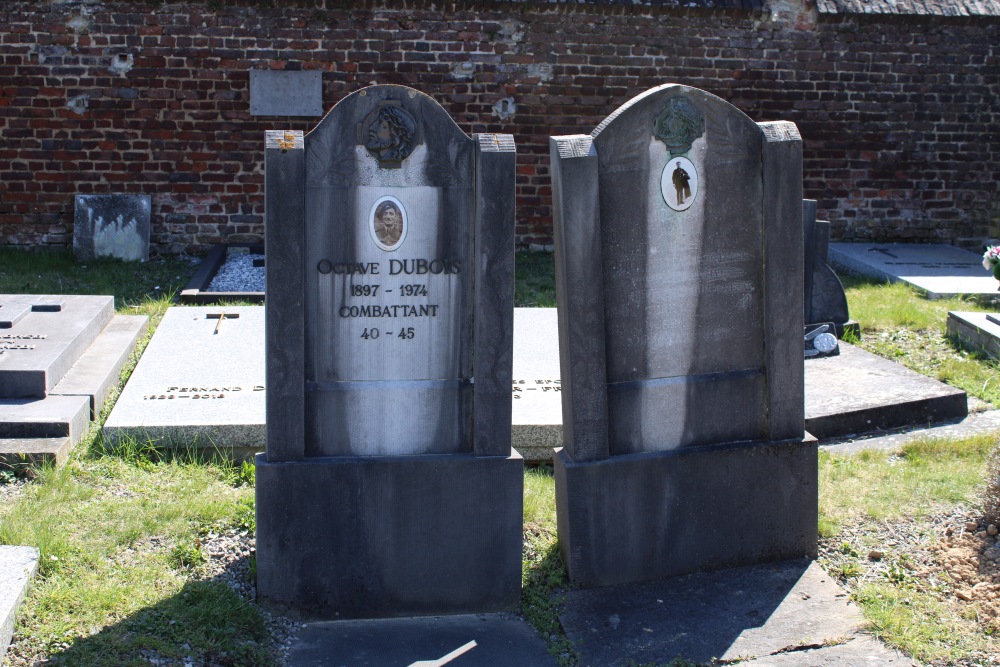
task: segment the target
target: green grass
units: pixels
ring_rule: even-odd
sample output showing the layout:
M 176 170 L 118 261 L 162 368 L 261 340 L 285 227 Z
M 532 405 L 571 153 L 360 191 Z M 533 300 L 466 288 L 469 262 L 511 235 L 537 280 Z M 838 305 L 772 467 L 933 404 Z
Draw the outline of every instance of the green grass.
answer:
M 835 536 L 844 525 L 861 520 L 893 521 L 905 517 L 920 517 L 929 515 L 942 508 L 972 502 L 982 485 L 988 456 L 997 443 L 996 435 L 952 439 L 935 439 L 921 440 L 905 445 L 897 452 L 867 450 L 851 455 L 837 455 L 821 449 L 819 469 L 820 497 L 820 532 L 823 537 Z
M 191 657 L 199 664 L 225 652 L 243 658 L 229 664 L 270 664 L 267 629 L 258 608 L 243 601 L 224 584 L 199 577 L 199 568 L 205 560 L 200 550 L 201 539 L 211 531 L 253 528 L 247 516 L 253 501 L 253 490 L 239 469 L 220 464 L 178 459 L 156 461 L 145 458 L 111 456 L 82 444 L 84 450 L 60 470 L 44 469 L 16 503 L 0 505 L 0 543 L 37 546 L 40 551 L 39 576 L 33 586 L 18 625 L 22 642 L 45 655 L 58 656 L 60 665 L 147 665 L 149 652 L 174 660 Z
M 553 254 L 548 252 L 522 251 L 516 253 L 515 266 L 515 307 L 556 307 L 555 275 Z
M 1000 408 L 1000 361 L 987 358 L 976 352 L 965 350 L 947 336 L 948 311 L 982 311 L 991 309 L 975 300 L 956 298 L 936 300 L 925 299 L 916 290 L 901 283 L 880 283 L 852 276 L 843 278 L 852 318 L 862 325 L 861 341 L 851 341 L 868 351 L 898 362 L 914 370 L 964 390 L 969 394 Z
M 944 329 L 948 310 L 973 311 L 983 311 L 991 308 L 973 299 L 955 298 L 932 300 L 924 298 L 917 290 L 900 282 L 894 283 L 880 282 L 852 275 L 840 276 L 848 299 L 851 317 L 860 323 L 865 331 L 902 328 L 917 330 Z
M 551 654 L 555 656 L 559 664 L 565 666 L 576 664 L 572 647 L 558 620 L 559 594 L 569 586 L 567 574 L 559 553 L 557 534 L 555 504 L 555 485 L 551 467 L 526 468 L 524 479 L 524 542 L 523 546 L 521 612 L 526 619 L 547 642 Z

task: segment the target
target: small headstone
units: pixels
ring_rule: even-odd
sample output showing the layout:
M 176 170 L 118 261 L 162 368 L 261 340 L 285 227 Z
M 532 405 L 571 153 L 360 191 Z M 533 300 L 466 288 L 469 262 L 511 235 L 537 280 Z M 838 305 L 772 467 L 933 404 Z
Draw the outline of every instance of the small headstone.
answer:
M 830 322 L 835 326 L 831 333 L 838 337 L 842 337 L 846 326 L 856 334 L 861 330 L 857 324 L 849 321 L 848 303 L 842 283 L 828 263 L 830 223 L 816 219 L 817 209 L 816 200 L 803 200 L 804 246 L 805 250 L 804 273 L 805 282 L 804 301 L 804 321 L 808 325 Z
M 551 138 L 564 446 L 555 459 L 559 542 L 572 581 L 582 586 L 609 585 L 816 553 L 817 449 L 803 429 L 803 290 L 801 140 L 794 123 L 755 123 L 723 100 L 691 87 L 669 84 L 645 92 L 623 105 L 588 135 Z M 726 539 L 719 540 L 719 525 L 727 525 Z
M 946 298 L 962 295 L 976 295 L 991 299 L 1000 297 L 997 280 L 982 267 L 983 255 L 949 245 L 935 244 L 880 244 L 858 243 L 830 243 L 829 260 L 834 267 L 880 280 L 896 282 L 901 281 L 914 287 L 931 299 Z
M 510 135 L 465 135 L 441 107 L 428 96 L 403 86 L 372 86 L 347 96 L 310 132 L 268 132 L 265 155 L 267 247 L 267 452 L 256 459 L 258 597 L 265 603 L 309 615 L 348 618 L 490 611 L 516 606 L 520 594 L 523 463 L 511 449 L 511 351 L 513 298 L 514 144 Z
M 77 259 L 85 261 L 100 257 L 109 257 L 132 261 L 146 261 L 149 256 L 151 201 L 149 195 L 116 194 L 112 195 L 77 195 L 75 199 L 74 232 L 74 253 Z
M 180 444 L 224 453 L 240 460 L 263 450 L 265 437 L 264 308 L 259 306 L 201 306 L 169 308 L 104 425 L 104 436 L 112 442 L 128 437 L 166 447 Z

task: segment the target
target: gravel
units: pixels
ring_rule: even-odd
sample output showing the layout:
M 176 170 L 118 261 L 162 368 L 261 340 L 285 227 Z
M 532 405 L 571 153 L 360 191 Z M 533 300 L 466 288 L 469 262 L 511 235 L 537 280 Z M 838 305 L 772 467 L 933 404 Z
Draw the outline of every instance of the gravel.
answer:
M 210 284 L 208 291 L 217 292 L 265 292 L 265 267 L 253 267 L 254 259 L 264 260 L 264 255 L 260 254 L 238 253 L 229 253 L 226 262 L 221 266 Z

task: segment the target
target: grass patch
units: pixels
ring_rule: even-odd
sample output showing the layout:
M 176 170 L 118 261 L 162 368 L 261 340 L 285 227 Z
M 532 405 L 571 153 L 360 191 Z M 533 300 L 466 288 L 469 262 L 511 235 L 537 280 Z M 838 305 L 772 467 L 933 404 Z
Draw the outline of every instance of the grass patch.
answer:
M 515 307 L 556 307 L 554 256 L 552 252 L 530 251 L 518 251 L 515 257 Z
M 986 311 L 990 308 L 972 299 L 958 297 L 945 299 L 928 300 L 915 289 L 901 282 L 889 283 L 852 275 L 841 275 L 847 296 L 851 317 L 862 325 L 864 331 L 904 328 L 915 330 L 944 328 L 948 310 L 973 311 Z
M 867 519 L 890 521 L 901 517 L 926 516 L 943 507 L 972 502 L 982 484 L 987 459 L 996 442 L 996 435 L 971 437 L 956 440 L 936 439 L 920 440 L 906 445 L 896 452 L 866 450 L 854 455 L 837 455 L 821 449 L 819 457 L 820 535 L 827 537 L 836 535 L 844 524 Z
M 968 630 L 968 624 L 958 617 L 950 607 L 931 595 L 918 591 L 906 583 L 887 581 L 864 585 L 852 596 L 862 608 L 870 624 L 870 631 L 885 642 L 924 662 L 952 664 L 956 660 L 968 657 L 973 652 L 983 650 L 988 644 L 987 638 Z
M 71 251 L 26 250 L 0 246 L 0 293 L 17 294 L 48 294 L 115 295 L 118 309 L 135 308 L 147 302 L 157 303 L 180 292 L 197 269 L 196 259 L 184 257 L 154 258 L 146 262 L 127 262 L 115 259 L 103 258 L 85 262 L 77 262 Z
M 901 283 L 882 283 L 854 276 L 842 277 L 850 308 L 851 316 L 862 325 L 862 339 L 849 341 L 866 350 L 902 364 L 916 371 L 962 389 L 969 394 L 1000 408 L 1000 362 L 963 349 L 946 335 L 948 311 L 985 311 L 991 309 L 974 300 L 959 298 L 929 300 L 923 297 L 914 289 Z
M 524 479 L 524 535 L 522 565 L 522 590 L 520 611 L 525 618 L 547 642 L 549 651 L 562 666 L 576 665 L 576 657 L 570 642 L 564 633 L 558 619 L 559 596 L 569 585 L 567 574 L 559 553 L 556 522 L 554 477 L 550 465 L 526 469 Z
M 33 585 L 19 623 L 20 642 L 38 655 L 57 657 L 60 664 L 99 665 L 148 664 L 151 656 L 172 660 L 188 659 L 203 665 L 224 655 L 242 658 L 228 664 L 270 664 L 268 633 L 260 612 L 219 582 L 201 580 L 199 569 L 205 560 L 199 542 L 207 532 L 248 526 L 248 510 L 253 508 L 253 488 L 241 482 L 244 475 L 224 466 L 176 459 L 158 462 L 137 457 L 130 460 L 93 451 L 58 470 L 44 469 L 16 502 L 0 505 L 0 543 L 37 546 L 40 551 L 39 577 Z

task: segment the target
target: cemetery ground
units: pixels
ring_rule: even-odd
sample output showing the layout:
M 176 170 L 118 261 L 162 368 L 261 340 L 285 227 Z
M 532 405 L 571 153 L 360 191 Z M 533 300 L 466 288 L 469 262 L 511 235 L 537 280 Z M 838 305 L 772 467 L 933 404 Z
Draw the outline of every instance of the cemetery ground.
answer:
M 6 469 L 0 473 L 0 543 L 40 548 L 39 573 L 20 612 L 14 640 L 3 665 L 280 665 L 295 624 L 262 612 L 253 602 L 254 543 L 253 468 L 217 459 L 207 462 L 186 451 L 161 452 L 133 440 L 110 450 L 95 427 L 61 469 Z M 1000 546 L 996 545 L 1000 489 L 985 482 L 997 478 L 997 437 L 920 441 L 890 451 L 870 450 L 848 455 L 820 451 L 820 565 L 837 579 L 864 611 L 873 634 L 926 664 L 963 666 L 1000 664 Z M 944 335 L 947 310 L 975 310 L 981 307 L 961 300 L 926 301 L 906 287 L 849 279 L 846 286 L 852 317 L 863 326 L 859 346 L 968 391 L 971 409 L 1000 408 L 1000 366 L 956 348 Z M 108 261 L 75 265 L 71 255 L 0 250 L 0 293 L 114 294 L 119 313 L 150 315 L 152 329 L 196 267 L 186 259 L 154 260 L 139 265 Z M 537 629 L 561 664 L 575 665 L 575 654 L 559 623 L 560 596 L 569 586 L 557 550 L 552 470 L 543 466 L 525 471 L 523 594 L 519 612 Z M 517 306 L 554 306 L 551 257 L 543 254 L 518 255 Z

